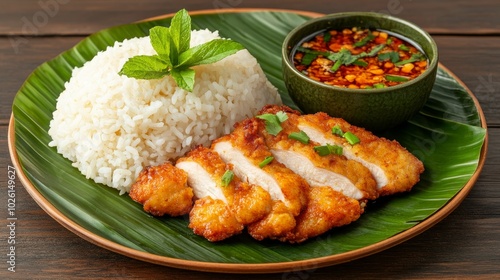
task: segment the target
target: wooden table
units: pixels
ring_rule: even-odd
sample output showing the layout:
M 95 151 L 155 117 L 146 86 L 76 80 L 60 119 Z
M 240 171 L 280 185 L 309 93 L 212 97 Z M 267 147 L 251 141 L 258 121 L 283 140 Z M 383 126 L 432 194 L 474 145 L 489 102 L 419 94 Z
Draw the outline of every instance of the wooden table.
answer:
M 380 253 L 344 264 L 295 273 L 255 275 L 255 279 L 268 279 L 399 278 L 482 278 L 487 279 L 500 278 L 500 53 L 500 2 L 491 0 L 426 1 L 398 0 L 382 0 L 334 1 L 220 0 L 208 1 L 196 0 L 174 1 L 149 0 L 145 1 L 119 0 L 108 1 L 88 0 L 0 0 L 0 166 L 0 213 L 5 225 L 7 218 L 7 169 L 12 165 L 7 146 L 7 132 L 13 98 L 25 79 L 37 66 L 69 48 L 88 35 L 107 27 L 132 22 L 185 8 L 191 11 L 218 8 L 282 8 L 327 13 L 346 11 L 380 11 L 412 21 L 432 34 L 439 46 L 441 63 L 451 70 L 469 87 L 479 100 L 488 122 L 489 148 L 486 163 L 481 175 L 469 195 L 453 213 L 432 228 L 412 239 Z M 66 279 L 79 277 L 94 278 L 144 278 L 211 279 L 222 275 L 176 269 L 143 262 L 114 253 L 85 241 L 63 227 L 46 214 L 18 183 L 16 204 L 18 220 L 16 231 L 16 273 L 8 272 L 6 262 L 8 229 L 3 225 L 0 231 L 0 279 Z

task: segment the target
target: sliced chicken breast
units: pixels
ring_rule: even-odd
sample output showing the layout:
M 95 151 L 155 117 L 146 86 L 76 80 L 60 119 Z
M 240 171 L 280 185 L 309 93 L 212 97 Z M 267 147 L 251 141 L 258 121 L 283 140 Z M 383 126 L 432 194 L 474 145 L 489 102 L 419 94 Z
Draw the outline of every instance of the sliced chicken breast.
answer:
M 305 180 L 276 160 L 272 160 L 266 164 L 263 164 L 266 160 L 272 158 L 272 154 L 267 147 L 264 140 L 260 134 L 262 124 L 249 119 L 236 125 L 233 132 L 214 141 L 212 145 L 212 149 L 217 152 L 226 163 L 231 164 L 236 175 L 244 181 L 263 187 L 270 194 L 272 199 L 282 201 L 291 212 L 293 216 L 298 215 L 307 203 L 307 194 L 309 186 Z
M 297 111 L 285 106 L 279 106 L 271 105 L 263 108 L 260 113 L 275 113 L 279 111 L 283 111 L 297 120 L 295 125 L 298 131 L 302 131 L 309 137 L 311 141 L 316 142 L 321 145 L 331 144 L 341 146 L 343 150 L 343 155 L 348 159 L 357 161 L 370 170 L 377 184 L 377 190 L 380 195 L 388 195 L 408 191 L 420 180 L 420 174 L 425 170 L 422 162 L 409 152 L 396 141 L 378 137 L 372 133 L 362 128 L 354 126 L 342 119 L 338 118 L 333 118 L 324 113 L 302 115 Z M 356 136 L 360 141 L 359 143 L 352 145 L 343 136 L 333 133 L 332 128 L 336 128 L 343 133 L 349 132 Z
M 299 116 L 299 121 L 298 128 L 304 131 L 312 140 L 322 144 L 329 143 L 335 143 L 343 147 L 345 156 L 354 160 L 358 161 L 369 169 L 377 180 L 378 193 L 383 196 L 408 191 L 420 180 L 420 174 L 424 172 L 424 164 L 409 152 L 396 141 L 391 141 L 384 138 L 375 136 L 374 134 L 362 128 L 351 125 L 342 119 L 329 117 L 326 113 L 318 113 L 316 114 Z M 350 132 L 358 137 L 360 141 L 357 145 L 350 145 L 344 138 L 332 133 L 332 127 L 337 127 L 344 132 Z
M 188 185 L 192 187 L 197 200 L 190 214 L 190 227 L 196 233 L 212 241 L 219 241 L 241 232 L 243 226 L 260 220 L 271 211 L 272 202 L 270 195 L 261 187 L 247 184 L 235 176 L 225 177 L 227 172 L 232 173 L 231 166 L 227 166 L 216 152 L 202 146 L 198 146 L 176 162 L 176 167 L 185 171 L 187 175 Z
M 321 144 L 305 139 L 298 140 L 290 136 L 294 133 L 298 133 L 299 129 L 297 127 L 298 115 L 292 111 L 288 113 L 282 110 L 281 112 L 287 115 L 288 118 L 280 124 L 282 129 L 279 133 L 270 134 L 267 128 L 262 131 L 267 144 L 276 160 L 282 163 L 286 166 L 305 179 L 311 187 L 328 186 L 350 197 L 361 201 L 377 199 L 378 195 L 376 182 L 370 170 L 358 162 L 347 158 L 341 154 L 331 153 L 322 154 L 318 153 L 316 149 Z M 275 107 L 268 107 L 267 113 L 276 114 L 283 106 L 277 106 Z M 255 120 L 262 122 L 264 120 Z

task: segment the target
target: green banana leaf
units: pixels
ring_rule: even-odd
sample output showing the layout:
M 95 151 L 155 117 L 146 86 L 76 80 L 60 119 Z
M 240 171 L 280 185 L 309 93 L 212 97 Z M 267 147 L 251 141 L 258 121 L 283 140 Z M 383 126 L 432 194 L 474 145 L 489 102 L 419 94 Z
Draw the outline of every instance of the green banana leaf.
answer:
M 322 257 L 340 255 L 374 245 L 401 234 L 436 214 L 466 186 L 477 171 L 486 139 L 486 133 L 480 111 L 466 88 L 444 68 L 440 67 L 435 85 L 429 101 L 419 114 L 396 130 L 387 132 L 381 135 L 397 140 L 422 160 L 427 168 L 420 181 L 410 193 L 382 199 L 370 204 L 364 215 L 353 224 L 337 229 L 299 245 L 293 245 L 272 241 L 257 242 L 245 234 L 215 244 L 193 234 L 187 226 L 188 218 L 154 218 L 143 211 L 140 205 L 134 202 L 126 195 L 120 196 L 116 190 L 97 184 L 86 178 L 53 148 L 47 147 L 50 139 L 47 133 L 57 99 L 71 75 L 72 68 L 81 66 L 98 52 L 117 41 L 128 38 L 147 35 L 150 28 L 157 25 L 169 26 L 170 18 L 161 18 L 154 20 L 114 27 L 94 34 L 54 59 L 39 66 L 26 81 L 16 96 L 13 105 L 14 133 L 15 143 L 11 151 L 19 166 L 18 172 L 22 172 L 26 179 L 25 186 L 32 194 L 40 195 L 44 199 L 37 199 L 44 209 L 52 209 L 70 221 L 66 226 L 98 245 L 105 239 L 119 246 L 115 251 L 126 248 L 126 254 L 133 257 L 137 255 L 167 257 L 155 262 L 167 265 L 178 265 L 173 260 L 187 260 L 186 267 L 209 269 L 212 264 L 258 264 L 265 268 L 267 264 L 285 263 L 281 268 L 291 269 L 298 261 L 315 260 L 318 267 L 322 262 L 330 263 Z M 221 36 L 241 42 L 258 60 L 269 79 L 279 90 L 286 104 L 294 106 L 286 91 L 281 74 L 281 43 L 290 30 L 309 18 L 305 15 L 284 11 L 245 11 L 192 15 L 193 28 L 218 30 Z

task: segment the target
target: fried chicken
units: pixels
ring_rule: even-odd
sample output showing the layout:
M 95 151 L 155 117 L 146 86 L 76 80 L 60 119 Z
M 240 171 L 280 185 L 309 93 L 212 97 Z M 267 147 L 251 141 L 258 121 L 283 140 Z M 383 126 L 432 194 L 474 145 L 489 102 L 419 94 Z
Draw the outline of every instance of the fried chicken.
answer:
M 312 237 L 320 235 L 334 228 L 346 225 L 357 220 L 363 212 L 363 208 L 357 200 L 348 197 L 334 190 L 330 187 L 326 186 L 322 187 L 310 187 L 308 207 L 296 218 L 296 227 L 282 238 L 281 241 L 293 243 L 301 243 Z
M 391 141 L 384 138 L 375 136 L 374 134 L 362 128 L 351 125 L 344 120 L 339 118 L 333 118 L 324 113 L 317 113 L 315 114 L 299 116 L 299 121 L 298 128 L 305 132 L 312 140 L 321 144 L 331 143 L 342 146 L 346 157 L 358 161 L 369 169 L 370 169 L 377 182 L 377 188 L 380 195 L 384 196 L 402 192 L 408 192 L 420 179 L 420 175 L 425 170 L 422 162 L 409 152 L 396 141 Z M 349 144 L 343 137 L 331 133 L 332 128 L 337 126 L 344 132 L 350 132 L 357 136 L 360 140 L 359 144 L 353 145 Z
M 191 228 L 195 234 L 205 237 L 209 241 L 214 242 L 221 241 L 230 237 L 241 233 L 244 227 L 236 218 L 229 206 L 223 201 L 219 199 L 214 199 L 210 196 L 206 196 L 195 201 L 195 204 L 189 215 L 190 222 L 189 223 L 189 228 Z
M 225 162 L 233 166 L 235 174 L 244 181 L 260 186 L 270 193 L 272 199 L 282 201 L 290 210 L 293 216 L 298 215 L 307 202 L 307 195 L 308 185 L 305 180 L 277 161 L 272 161 L 264 166 L 258 166 L 268 158 L 273 156 L 267 147 L 263 138 L 260 134 L 261 128 L 259 122 L 251 123 L 253 122 L 244 121 L 235 125 L 235 130 L 230 134 L 222 137 L 214 141 L 212 145 L 212 149 L 217 152 Z
M 313 141 L 309 141 L 305 143 L 290 138 L 290 134 L 300 131 L 297 126 L 299 117 L 298 113 L 283 106 L 275 106 L 273 107 L 265 107 L 260 113 L 266 113 L 275 114 L 280 111 L 287 114 L 288 118 L 281 124 L 282 130 L 276 135 L 272 135 L 264 129 L 262 133 L 265 137 L 266 143 L 275 158 L 306 180 L 310 186 L 328 186 L 350 197 L 361 201 L 372 200 L 378 197 L 376 182 L 370 170 L 357 161 L 349 159 L 342 155 L 334 154 L 320 155 L 314 148 L 321 145 Z
M 290 210 L 282 201 L 278 200 L 273 200 L 273 206 L 271 212 L 267 215 L 261 220 L 249 225 L 247 229 L 250 235 L 255 239 L 260 241 L 268 238 L 273 239 L 282 239 L 286 235 L 290 233 L 296 226 L 296 222 L 295 217 Z
M 129 195 L 133 200 L 143 205 L 143 209 L 147 212 L 155 216 L 164 216 L 162 215 L 179 216 L 189 213 L 193 205 L 193 190 L 187 184 L 187 174 L 183 171 L 173 166 L 169 161 L 161 165 L 146 167 L 139 175 L 135 182 L 131 187 Z
M 286 106 L 269 105 L 264 107 L 258 114 L 280 114 L 279 131 L 270 131 L 266 119 L 259 117 L 249 118 L 236 124 L 233 132 L 214 141 L 210 148 L 199 146 L 177 161 L 175 166 L 168 162 L 159 166 L 145 168 L 131 188 L 130 195 L 132 199 L 142 204 L 145 211 L 157 216 L 166 215 L 176 216 L 189 213 L 189 226 L 194 233 L 214 242 L 223 240 L 240 233 L 246 228 L 249 234 L 257 240 L 274 239 L 291 243 L 300 243 L 333 229 L 356 221 L 365 210 L 366 201 L 382 196 L 408 191 L 420 180 L 420 174 L 425 170 L 422 163 L 397 142 L 378 137 L 366 130 L 352 125 L 339 118 L 333 118 L 323 113 L 304 115 Z M 342 153 L 319 153 L 316 148 L 334 144 Z M 350 143 L 345 136 L 346 131 L 359 138 L 359 143 Z M 307 140 L 289 136 L 297 132 L 305 133 Z M 233 175 L 229 180 L 222 179 L 227 174 Z
M 264 164 L 265 160 L 272 158 L 272 154 L 267 147 L 261 133 L 263 124 L 246 120 L 235 125 L 234 131 L 230 134 L 222 137 L 214 141 L 212 145 L 212 149 L 218 152 L 222 159 L 233 166 L 235 174 L 243 180 L 252 184 L 259 185 L 269 192 L 274 201 L 272 210 L 265 218 L 253 224 L 248 226 L 248 232 L 255 238 L 259 240 L 266 238 L 275 239 L 281 237 L 281 235 L 295 227 L 295 219 L 291 219 L 300 214 L 307 204 L 307 194 L 309 190 L 309 186 L 305 180 L 279 162 L 274 160 Z M 284 219 L 277 217 L 287 217 Z
M 231 167 L 225 164 L 216 152 L 202 146 L 198 146 L 187 154 L 185 157 L 179 158 L 175 166 L 187 172 L 188 184 L 193 188 L 196 199 L 198 199 L 190 213 L 190 221 L 189 226 L 196 234 L 201 235 L 211 241 L 219 241 L 241 232 L 245 225 L 255 222 L 261 219 L 271 211 L 272 203 L 270 195 L 265 190 L 260 187 L 243 182 L 237 177 L 233 176 L 231 180 L 227 182 L 223 182 L 223 177 L 228 171 L 231 172 Z

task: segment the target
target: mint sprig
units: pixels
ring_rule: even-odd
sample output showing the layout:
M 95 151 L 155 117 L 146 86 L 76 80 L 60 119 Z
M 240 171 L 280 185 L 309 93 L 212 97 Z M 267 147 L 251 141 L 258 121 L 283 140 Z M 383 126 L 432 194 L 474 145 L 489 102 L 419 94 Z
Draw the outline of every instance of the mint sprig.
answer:
M 176 13 L 172 19 L 170 27 L 157 26 L 150 29 L 150 41 L 153 48 L 157 54 L 152 56 L 142 55 L 131 57 L 123 66 L 118 74 L 137 79 L 159 79 L 170 74 L 179 87 L 187 91 L 192 92 L 194 87 L 195 77 L 195 72 L 191 67 L 203 64 L 211 64 L 231 55 L 244 48 L 240 43 L 226 39 L 216 39 L 194 47 L 190 49 L 191 33 L 191 19 L 186 10 L 182 9 Z

